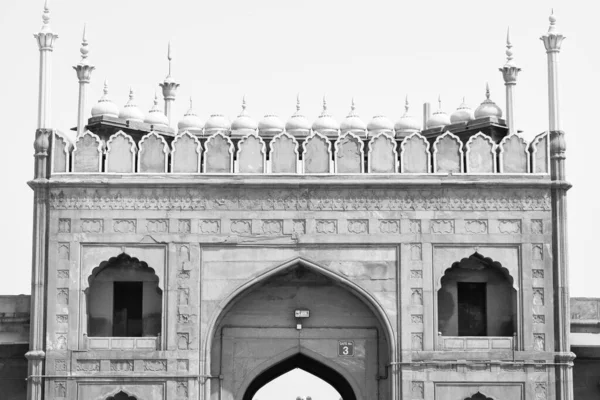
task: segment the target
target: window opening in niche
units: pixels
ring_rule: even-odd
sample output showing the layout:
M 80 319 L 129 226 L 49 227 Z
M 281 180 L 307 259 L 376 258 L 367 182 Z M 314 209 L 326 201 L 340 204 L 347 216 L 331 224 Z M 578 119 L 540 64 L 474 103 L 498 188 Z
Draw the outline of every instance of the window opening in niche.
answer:
M 458 326 L 459 336 L 487 336 L 487 330 L 486 283 L 464 282 L 457 282 L 458 312 Z
M 118 337 L 141 337 L 143 334 L 142 311 L 143 307 L 143 282 L 114 282 L 113 313 L 113 336 Z

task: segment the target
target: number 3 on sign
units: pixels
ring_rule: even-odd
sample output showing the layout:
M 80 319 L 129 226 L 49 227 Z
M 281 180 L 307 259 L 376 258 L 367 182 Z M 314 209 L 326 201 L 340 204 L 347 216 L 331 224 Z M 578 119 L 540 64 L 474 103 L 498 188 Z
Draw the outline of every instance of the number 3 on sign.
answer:
M 354 356 L 354 342 L 352 341 L 339 341 L 338 344 L 338 356 Z

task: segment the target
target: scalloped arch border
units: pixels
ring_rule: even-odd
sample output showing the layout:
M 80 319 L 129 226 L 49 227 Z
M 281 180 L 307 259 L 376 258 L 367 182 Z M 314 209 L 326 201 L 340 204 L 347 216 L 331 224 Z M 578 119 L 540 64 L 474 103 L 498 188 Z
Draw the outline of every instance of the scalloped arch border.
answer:
M 196 149 L 195 149 L 198 159 L 196 170 L 194 173 L 201 173 L 202 157 L 203 148 L 201 143 L 198 139 L 196 135 L 194 135 L 187 130 L 177 134 L 171 144 L 171 161 L 170 159 L 171 168 L 170 172 L 175 174 L 179 174 L 182 172 L 175 172 L 175 165 L 177 145 L 180 139 L 186 136 L 190 137 L 196 145 Z
M 233 173 L 234 169 L 234 147 L 233 143 L 230 138 L 221 131 L 218 131 L 210 136 L 209 136 L 205 143 L 204 148 L 202 164 L 204 173 L 215 173 L 213 172 L 207 172 L 207 164 L 209 149 L 213 140 L 218 136 L 222 137 L 228 145 L 229 161 L 229 172 L 223 174 L 229 174 Z
M 391 144 L 394 160 L 394 171 L 391 173 L 395 174 L 398 173 L 399 167 L 399 155 L 397 149 L 397 144 L 394 137 L 393 137 L 385 131 L 381 131 L 371 137 L 368 143 L 368 173 L 372 173 L 371 161 L 372 157 L 371 156 L 373 152 L 373 145 L 376 140 L 380 140 L 382 137 L 389 141 Z
M 513 289 L 518 293 L 519 289 L 515 284 L 515 279 L 510 273 L 510 271 L 499 262 L 492 259 L 492 258 L 484 256 L 477 251 L 476 251 L 468 257 L 465 257 L 458 261 L 453 262 L 449 268 L 445 269 L 443 273 L 440 277 L 438 281 L 437 291 L 441 290 L 442 286 L 442 281 L 448 272 L 453 269 L 460 268 L 460 264 L 464 262 L 468 261 L 474 258 L 479 261 L 487 268 L 492 268 L 500 270 L 507 279 Z
M 269 144 L 269 158 L 270 160 L 269 173 L 274 173 L 279 174 L 282 172 L 272 172 L 272 165 L 273 155 L 276 151 L 274 145 L 277 142 L 281 140 L 281 138 L 286 137 L 292 140 L 292 142 L 294 145 L 294 152 L 296 156 L 295 161 L 296 161 L 295 166 L 295 172 L 291 173 L 285 173 L 288 174 L 299 174 L 298 162 L 300 157 L 299 148 L 299 144 L 297 140 L 294 136 L 290 134 L 286 131 L 283 131 L 273 137 Z
M 324 140 L 327 145 L 328 160 L 329 162 L 328 167 L 328 171 L 323 173 L 317 173 L 320 174 L 332 174 L 332 159 L 333 153 L 332 155 L 331 141 L 324 135 L 317 131 L 313 130 L 311 134 L 306 138 L 302 145 L 302 173 L 307 175 L 306 168 L 306 163 L 307 145 L 313 140 L 317 139 Z
M 261 174 L 267 174 L 266 149 L 266 145 L 263 139 L 259 135 L 256 131 L 247 134 L 242 137 L 238 143 L 238 149 L 236 153 L 236 160 L 238 161 L 236 170 L 237 169 L 236 173 Z M 240 168 L 239 164 L 240 156 L 244 150 L 243 146 L 244 146 L 246 142 L 250 137 L 253 137 L 259 141 L 261 150 L 260 151 L 262 155 L 262 172 L 240 172 Z
M 100 262 L 100 264 L 93 268 L 89 275 L 87 279 L 88 286 L 84 289 L 84 293 L 88 293 L 93 281 L 97 275 L 107 268 L 115 264 L 122 262 L 126 260 L 127 262 L 139 264 L 142 269 L 147 269 L 156 277 L 157 281 L 157 285 L 162 294 L 164 291 L 163 284 L 155 270 L 146 263 L 147 262 L 141 261 L 135 257 L 131 257 L 128 253 L 123 252 L 118 255 L 110 258 L 107 260 Z
M 464 173 L 464 157 L 463 144 L 459 137 L 455 135 L 449 131 L 445 131 L 442 135 L 438 136 L 433 144 L 433 173 L 448 174 L 452 172 L 437 172 L 438 162 L 438 144 L 443 140 L 448 137 L 452 140 L 458 143 L 459 165 L 459 171 L 455 173 Z
M 338 155 L 341 151 L 342 141 L 347 140 L 352 141 L 358 143 L 358 147 L 360 154 L 360 173 L 364 173 L 364 144 L 360 137 L 350 131 L 348 131 L 340 136 L 334 143 L 334 174 L 345 174 L 338 171 L 339 168 L 338 163 Z

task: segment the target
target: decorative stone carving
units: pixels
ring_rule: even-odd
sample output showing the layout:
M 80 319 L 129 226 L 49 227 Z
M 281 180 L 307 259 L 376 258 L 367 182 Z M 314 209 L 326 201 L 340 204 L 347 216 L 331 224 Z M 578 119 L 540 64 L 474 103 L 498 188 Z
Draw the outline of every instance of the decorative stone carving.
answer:
M 106 172 L 113 173 L 135 173 L 135 154 L 137 150 L 137 147 L 133 138 L 122 131 L 119 131 L 111 136 L 107 142 L 106 161 Z
M 544 270 L 540 269 L 533 269 L 532 272 L 532 277 L 535 279 L 543 279 L 544 277 Z
M 545 315 L 540 315 L 534 314 L 533 317 L 533 322 L 539 324 L 545 324 Z
M 59 324 L 67 324 L 68 322 L 68 315 L 64 314 L 60 314 L 56 315 L 56 323 Z
M 420 351 L 423 350 L 423 334 L 421 333 L 412 333 L 411 336 L 411 346 L 412 350 Z
M 538 173 L 545 174 L 549 173 L 549 147 L 548 132 L 545 132 L 535 137 L 530 146 L 531 150 L 532 158 L 532 167 L 531 169 L 533 173 Z
M 514 132 L 503 138 L 499 145 L 500 149 L 499 155 L 500 161 L 499 173 L 525 173 L 529 172 L 529 153 L 527 149 L 527 142 L 515 132 Z
M 69 301 L 69 289 L 67 288 L 57 288 L 57 304 L 62 305 L 68 305 Z
M 262 230 L 263 234 L 268 235 L 281 235 L 283 231 L 283 221 L 281 220 L 262 220 Z
M 320 234 L 336 234 L 337 232 L 337 220 L 316 220 L 316 232 Z
M 532 247 L 532 259 L 535 260 L 542 260 L 543 258 L 543 245 L 541 244 L 533 244 Z
M 54 394 L 56 398 L 64 398 L 66 397 L 67 389 L 66 381 L 55 381 L 54 385 Z
M 410 233 L 415 234 L 419 234 L 422 232 L 421 229 L 421 222 L 420 220 L 416 220 L 412 219 L 414 220 L 409 220 L 409 229 Z
M 269 157 L 271 161 L 271 173 L 289 173 L 293 174 L 297 173 L 297 168 L 299 156 L 298 149 L 298 143 L 294 137 L 286 132 L 282 132 L 273 137 L 270 143 L 270 150 Z
M 488 224 L 487 220 L 466 220 L 465 223 L 465 230 L 467 233 L 476 234 L 484 234 L 488 232 Z
M 138 172 L 143 173 L 165 173 L 168 169 L 167 163 L 168 161 L 169 147 L 165 139 L 160 135 L 154 131 L 153 131 L 143 136 L 139 143 L 138 162 Z
M 66 372 L 67 370 L 67 361 L 63 359 L 56 359 L 54 362 L 54 366 L 55 372 Z
M 169 221 L 165 219 L 151 219 L 147 220 L 147 232 L 150 233 L 167 233 L 168 231 Z
M 495 144 L 491 138 L 479 131 L 476 135 L 472 136 L 469 139 L 466 145 L 466 157 L 467 163 L 466 168 L 466 172 L 471 173 L 492 173 L 496 172 L 496 157 Z
M 327 138 L 321 134 L 315 131 L 313 131 L 309 137 L 303 142 L 303 155 L 302 155 L 304 167 L 304 173 L 306 174 L 331 173 L 331 166 L 330 166 L 332 157 L 331 152 L 331 144 Z
M 416 324 L 422 324 L 423 322 L 423 315 L 419 314 L 415 314 L 411 315 L 411 323 Z
M 69 260 L 70 258 L 70 247 L 69 243 L 58 243 L 58 259 L 61 260 Z
M 525 370 L 525 365 L 521 362 L 517 362 L 519 363 L 508 364 L 504 364 L 500 366 L 501 371 L 514 372 L 524 372 Z
M 183 262 L 189 262 L 191 259 L 189 246 L 185 245 L 180 245 L 178 251 L 178 259 L 180 263 Z
M 371 138 L 368 145 L 368 173 L 398 173 L 398 154 L 396 148 L 396 142 L 393 137 L 384 132 L 380 132 Z
M 101 219 L 82 219 L 81 222 L 81 231 L 84 233 L 101 233 L 103 230 L 103 220 Z
M 183 381 L 179 381 L 178 383 L 177 381 L 176 392 L 177 396 L 180 398 L 187 398 L 188 396 L 188 386 L 187 382 Z
M 202 147 L 198 138 L 186 131 L 176 136 L 172 143 L 171 162 L 171 171 L 174 173 L 196 173 L 200 172 L 201 158 Z
M 135 233 L 136 231 L 136 220 L 130 219 L 118 219 L 113 221 L 113 228 L 114 232 L 123 233 Z
M 87 130 L 83 135 L 78 138 L 76 142 L 72 153 L 73 161 L 72 166 L 73 172 L 80 173 L 98 173 L 102 171 L 102 140 L 95 134 Z
M 219 234 L 221 230 L 220 227 L 220 220 L 200 220 L 199 225 L 200 232 L 204 234 Z
M 218 132 L 209 137 L 205 145 L 204 160 L 204 172 L 209 173 L 229 173 L 233 172 L 233 156 L 234 146 L 230 139 L 221 132 Z
M 414 288 L 412 289 L 411 290 L 411 304 L 414 305 L 423 305 L 422 289 L 418 288 Z
M 178 312 L 177 316 L 178 318 L 178 323 L 183 324 L 188 324 L 192 322 L 192 317 L 190 314 L 182 313 Z
M 178 271 L 178 276 L 177 274 L 178 279 L 186 280 L 190 278 L 191 274 L 191 270 L 182 268 L 182 269 Z
M 58 232 L 61 233 L 70 233 L 71 231 L 71 220 L 67 218 L 61 218 L 60 220 L 59 218 L 58 228 Z
M 347 228 L 349 233 L 358 234 L 368 234 L 368 220 L 348 220 L 347 223 Z
M 465 400 L 494 400 L 490 398 L 479 392 L 478 392 L 472 396 L 468 398 L 463 399 Z
M 410 278 L 413 279 L 421 279 L 423 278 L 423 274 L 422 270 L 411 270 L 410 273 Z
M 145 188 L 129 188 L 125 190 L 114 188 L 85 189 L 81 188 L 57 188 L 51 190 L 49 203 L 52 209 L 91 210 L 225 210 L 248 211 L 293 210 L 299 211 L 362 210 L 388 211 L 551 211 L 550 189 L 490 189 L 483 192 L 478 189 L 411 189 L 315 188 L 296 189 L 234 188 L 166 188 L 158 191 Z
M 420 381 L 412 381 L 411 384 L 411 398 L 414 399 L 424 399 L 424 382 Z
M 533 305 L 539 306 L 543 306 L 544 304 L 544 289 L 542 288 L 534 288 L 533 291 Z
M 230 229 L 232 233 L 239 234 L 251 234 L 251 220 L 232 220 L 231 223 Z
M 69 270 L 57 270 L 57 278 L 60 279 L 68 279 L 69 277 Z
M 189 219 L 179 219 L 178 222 L 177 228 L 177 232 L 180 234 L 187 234 L 191 232 L 191 220 Z
M 292 230 L 293 234 L 298 235 L 302 235 L 306 233 L 306 224 L 305 220 L 293 220 L 293 226 Z
M 542 333 L 535 333 L 534 336 L 534 350 L 537 351 L 545 351 L 545 335 Z
M 189 360 L 185 359 L 178 359 L 177 362 L 177 370 L 181 372 L 189 371 Z
M 134 367 L 133 361 L 129 360 L 110 360 L 110 371 L 113 372 L 122 372 L 133 371 Z
M 500 233 L 507 234 L 519 234 L 521 231 L 521 221 L 519 220 L 499 220 L 499 229 Z
M 266 150 L 264 141 L 258 135 L 255 131 L 250 133 L 241 139 L 238 144 L 237 158 L 238 164 L 238 172 L 243 173 L 266 173 Z
M 532 234 L 543 234 L 543 220 L 539 219 L 533 219 L 531 222 L 531 230 Z
M 186 288 L 181 287 L 179 288 L 178 289 L 178 304 L 181 305 L 188 305 L 189 303 L 190 289 L 186 287 Z
M 422 258 L 422 251 L 421 244 L 410 244 L 410 248 L 411 260 L 416 261 L 420 261 Z
M 188 350 L 189 348 L 189 334 L 187 333 L 177 333 L 177 348 L 180 350 Z
M 166 371 L 167 369 L 167 364 L 166 360 L 144 360 L 143 363 L 143 369 L 144 371 L 153 372 L 157 372 Z
M 98 372 L 100 371 L 100 360 L 77 360 L 76 367 L 76 371 L 79 372 L 89 373 Z
M 463 172 L 463 156 L 462 143 L 458 137 L 450 132 L 448 131 L 438 137 L 433 144 L 433 155 L 434 173 L 459 173 Z
M 427 173 L 431 172 L 431 162 L 430 145 L 426 138 L 417 132 L 416 132 L 405 138 L 401 144 L 401 173 Z
M 400 233 L 400 221 L 398 220 L 380 220 L 379 223 L 380 221 L 379 229 L 381 233 L 388 234 L 396 234 Z
M 535 400 L 546 400 L 547 396 L 547 384 L 544 382 L 536 382 L 535 385 Z
M 431 233 L 438 234 L 449 234 L 454 233 L 454 220 L 442 219 L 438 220 L 431 220 L 430 227 L 431 225 Z

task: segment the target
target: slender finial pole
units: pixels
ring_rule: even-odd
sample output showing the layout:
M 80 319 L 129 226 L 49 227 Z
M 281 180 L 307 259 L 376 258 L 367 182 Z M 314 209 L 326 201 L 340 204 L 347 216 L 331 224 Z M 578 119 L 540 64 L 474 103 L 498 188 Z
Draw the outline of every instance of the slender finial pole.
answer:
M 168 56 L 167 54 L 168 62 L 168 77 L 171 77 L 172 71 L 172 58 L 171 47 L 171 43 L 169 40 L 168 45 Z
M 300 93 L 297 93 L 296 110 L 298 113 L 300 110 Z
M 355 104 L 355 100 L 354 95 L 351 100 L 351 109 L 352 113 L 354 113 L 356 108 Z
M 405 98 L 405 114 L 407 114 L 409 110 L 409 104 L 408 95 L 406 95 Z
M 322 109 L 324 115 L 327 110 L 327 104 L 326 97 L 327 96 L 323 95 L 323 101 L 322 105 L 323 111 Z
M 177 90 L 180 85 L 172 78 L 172 62 L 173 58 L 171 42 L 170 40 L 168 43 L 167 55 L 168 63 L 168 74 L 165 79 L 161 84 L 164 101 L 164 113 L 169 121 L 169 125 L 173 122 L 172 117 L 172 105 L 175 101 Z
M 515 127 L 515 120 L 514 93 L 517 81 L 518 75 L 521 70 L 515 63 L 512 48 L 513 47 L 510 38 L 510 28 L 507 28 L 506 47 L 506 54 L 507 60 L 504 66 L 498 69 L 502 74 L 505 83 L 506 93 L 506 120 L 508 127 L 509 133 L 516 133 L 517 131 Z
M 86 124 L 85 123 L 85 113 L 87 93 L 87 86 L 90 82 L 92 73 L 94 71 L 95 67 L 89 64 L 88 57 L 89 51 L 87 37 L 87 31 L 86 24 L 84 24 L 82 36 L 82 41 L 80 49 L 81 60 L 80 60 L 79 64 L 73 67 L 77 75 L 79 83 L 78 116 L 77 131 L 77 135 L 80 136 L 84 134 Z
M 441 95 L 438 95 L 438 102 L 439 110 L 442 110 L 442 104 Z
M 48 0 L 44 2 L 44 8 L 42 16 L 42 26 L 38 33 L 34 34 L 34 38 L 36 39 L 40 53 L 39 87 L 38 102 L 38 120 L 37 129 L 51 129 L 51 81 L 50 77 L 51 69 L 51 54 L 54 48 L 54 44 L 58 36 L 52 32 L 50 25 L 50 10 Z

